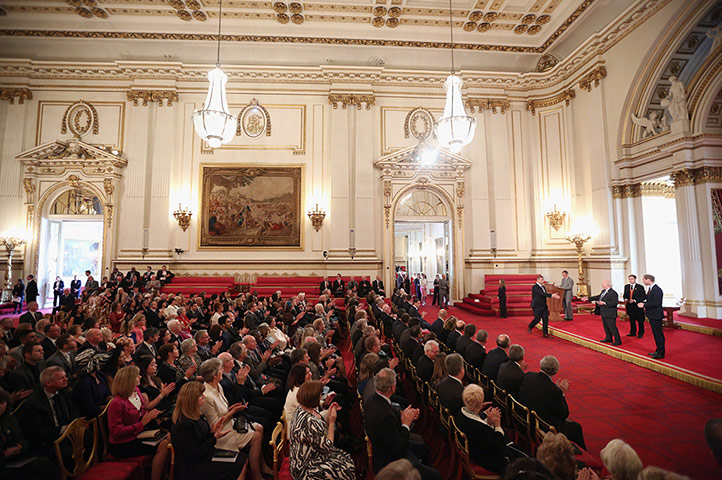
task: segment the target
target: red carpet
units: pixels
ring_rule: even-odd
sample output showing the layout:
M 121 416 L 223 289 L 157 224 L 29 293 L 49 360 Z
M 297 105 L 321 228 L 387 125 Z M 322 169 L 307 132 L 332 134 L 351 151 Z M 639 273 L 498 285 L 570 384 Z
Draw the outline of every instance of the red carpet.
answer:
M 682 322 L 686 323 L 705 327 L 712 328 L 722 329 L 722 320 L 706 318 L 699 318 L 691 317 L 680 315 L 675 311 L 674 318 L 675 322 Z
M 722 366 L 719 361 L 722 356 L 722 338 L 679 329 L 665 328 L 664 333 L 666 341 L 666 354 L 664 359 L 655 363 L 665 364 L 678 370 L 696 374 L 717 380 L 722 388 Z M 575 314 L 573 322 L 550 322 L 551 327 L 586 338 L 597 343 L 605 337 L 601 321 L 601 317 L 589 314 Z M 610 348 L 624 351 L 639 355 L 649 361 L 648 353 L 656 350 L 654 339 L 648 322 L 645 326 L 645 334 L 642 339 L 624 336 L 629 332 L 629 323 L 617 320 L 617 325 L 622 337 L 622 344 L 619 348 L 605 344 Z
M 476 316 L 451 306 L 450 313 L 489 332 L 488 350 L 494 348 L 495 338 L 500 333 L 509 334 L 513 343 L 520 343 L 526 349 L 526 359 L 532 369 L 536 370 L 543 355 L 554 354 L 559 360 L 562 368 L 557 378 L 568 378 L 571 385 L 567 397 L 572 419 L 582 424 L 588 449 L 595 456 L 612 438 L 621 438 L 632 445 L 646 466 L 653 465 L 701 480 L 719 477 L 720 471 L 705 442 L 703 432 L 705 422 L 714 417 L 722 417 L 722 395 L 705 390 L 557 338 L 543 339 L 539 330 L 530 335 L 525 332 L 529 318 L 515 317 L 504 319 Z M 696 355 L 696 347 L 685 352 L 676 352 L 671 358 Z M 433 321 L 437 308 L 425 307 L 428 312 L 427 319 Z M 668 335 L 669 352 L 674 348 Z M 714 364 L 719 365 L 719 353 Z M 712 337 L 695 334 L 707 339 Z

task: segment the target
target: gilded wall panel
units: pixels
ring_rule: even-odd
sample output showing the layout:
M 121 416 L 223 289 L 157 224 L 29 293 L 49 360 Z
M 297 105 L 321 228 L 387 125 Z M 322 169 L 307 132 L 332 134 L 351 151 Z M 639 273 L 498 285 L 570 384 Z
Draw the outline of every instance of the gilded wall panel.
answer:
M 84 137 L 84 141 L 93 145 L 102 145 L 115 150 L 123 151 L 124 141 L 125 102 L 95 101 L 91 98 L 79 97 L 61 101 L 49 100 L 42 100 L 38 102 L 37 124 L 35 146 L 58 139 L 71 138 L 71 132 L 61 133 L 63 118 L 69 106 L 81 100 L 91 104 L 97 112 L 98 122 L 98 133 L 90 132 Z

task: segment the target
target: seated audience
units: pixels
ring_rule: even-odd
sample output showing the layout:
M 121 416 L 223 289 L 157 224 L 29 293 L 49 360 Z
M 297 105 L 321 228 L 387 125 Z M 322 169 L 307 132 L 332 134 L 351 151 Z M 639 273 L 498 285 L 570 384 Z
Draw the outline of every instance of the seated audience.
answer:
M 79 415 L 91 419 L 101 414 L 111 397 L 111 393 L 108 381 L 105 374 L 101 370 L 103 366 L 109 359 L 109 354 L 102 352 L 96 352 L 91 349 L 87 349 L 78 355 L 77 359 L 77 365 L 80 372 L 77 380 L 73 386 L 72 393 L 72 398 Z
M 163 439 L 157 446 L 147 445 L 137 436 L 142 432 L 158 417 L 161 412 L 151 407 L 139 390 L 140 380 L 139 369 L 135 366 L 128 366 L 119 370 L 114 379 L 112 387 L 113 398 L 108 406 L 108 451 L 114 458 L 128 458 L 142 456 L 153 456 L 151 470 L 151 480 L 160 480 L 166 461 L 168 453 L 168 438 Z
M 434 362 L 440 351 L 438 342 L 434 340 L 429 340 L 424 345 L 424 353 L 418 360 L 415 365 L 416 367 L 417 376 L 424 382 L 430 382 L 434 371 Z
M 23 362 L 19 365 L 8 375 L 7 382 L 11 392 L 26 391 L 34 389 L 40 380 L 40 373 L 45 367 L 43 348 L 39 343 L 28 343 L 23 346 L 21 350 L 23 358 Z
M 611 480 L 636 480 L 644 467 L 639 457 L 632 447 L 621 439 L 613 439 L 601 450 L 600 455 L 602 462 L 611 475 Z
M 299 405 L 297 399 L 297 394 L 299 387 L 306 382 L 311 380 L 311 370 L 305 365 L 298 363 L 292 367 L 288 377 L 286 389 L 288 390 L 284 407 L 284 417 L 287 425 L 289 425 L 294 414 Z
M 392 462 L 379 471 L 374 480 L 421 480 L 421 476 L 417 470 L 407 459 L 403 458 Z
M 448 377 L 448 371 L 446 366 L 446 362 L 447 354 L 441 351 L 436 357 L 434 361 L 434 369 L 430 383 L 431 387 L 435 390 L 438 390 L 439 385 L 442 380 Z
M 481 329 L 477 331 L 475 336 L 473 337 L 474 341 L 467 346 L 464 355 L 466 362 L 480 371 L 482 370 L 484 361 L 486 356 L 486 350 L 485 346 L 488 338 L 488 331 Z
M 289 455 L 291 475 L 296 480 L 316 480 L 322 478 L 331 478 L 341 480 L 355 480 L 354 462 L 349 454 L 334 446 L 337 412 L 340 407 L 334 402 L 329 408 L 328 421 L 324 420 L 319 411 L 321 396 L 324 385 L 319 381 L 306 381 L 298 390 L 297 395 L 298 407 L 291 420 L 289 427 Z
M 578 444 L 582 448 L 586 450 L 581 425 L 568 419 L 569 411 L 565 396 L 569 388 L 569 382 L 565 379 L 554 382 L 552 377 L 558 373 L 560 366 L 558 360 L 553 356 L 549 355 L 542 358 L 540 365 L 540 372 L 528 372 L 524 377 L 519 394 L 519 402 L 536 412 L 542 419 L 556 428 L 558 432 L 565 434 L 568 439 Z
M 201 413 L 201 408 L 205 400 L 203 383 L 192 381 L 187 383 L 180 389 L 172 418 L 171 439 L 175 452 L 175 480 L 194 480 L 200 478 L 208 478 L 222 480 L 234 480 L 245 477 L 247 458 L 246 453 L 240 452 L 235 462 L 214 462 L 213 458 L 217 445 L 218 440 L 228 434 L 228 430 L 224 430 L 225 423 L 232 420 L 221 416 L 216 422 L 211 424 Z
M 463 335 L 458 338 L 456 342 L 455 349 L 456 352 L 465 357 L 467 347 L 473 343 L 473 339 L 476 332 L 476 326 L 472 324 L 467 324 L 464 328 Z
M 575 477 L 576 463 L 574 459 L 574 450 L 571 443 L 563 433 L 557 433 L 549 432 L 545 435 L 541 445 L 537 448 L 536 458 L 555 475 L 560 480 L 573 480 Z
M 638 480 L 690 480 L 689 477 L 685 476 L 653 466 L 648 466 L 642 470 L 637 479 Z

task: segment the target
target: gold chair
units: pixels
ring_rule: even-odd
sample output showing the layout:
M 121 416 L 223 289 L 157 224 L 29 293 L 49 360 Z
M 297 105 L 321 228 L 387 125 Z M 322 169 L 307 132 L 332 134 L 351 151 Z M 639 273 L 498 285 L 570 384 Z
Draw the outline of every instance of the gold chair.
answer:
M 271 437 L 269 444 L 271 445 L 273 453 L 273 474 L 274 480 L 278 480 L 284 457 L 284 449 L 286 442 L 286 434 L 283 423 L 279 421 L 273 431 Z
M 60 471 L 62 480 L 79 476 L 91 468 L 97 459 L 98 429 L 96 419 L 89 421 L 84 418 L 78 418 L 69 424 L 61 436 L 55 440 L 54 445 L 57 461 Z M 73 465 L 72 469 L 67 465 L 61 449 L 61 444 L 67 440 L 70 442 Z M 90 452 L 86 452 L 85 437 L 87 429 L 92 429 L 92 446 Z
M 170 452 L 170 464 L 167 478 L 170 480 L 174 480 L 175 464 L 175 451 L 173 445 L 169 441 L 168 446 L 168 448 Z
M 491 387 L 492 401 L 498 406 L 501 411 L 502 415 L 502 420 L 504 428 L 508 428 L 511 424 L 509 401 L 509 394 L 505 390 L 501 388 L 492 380 L 490 383 Z
M 545 436 L 548 432 L 557 433 L 557 431 L 555 427 L 544 420 L 534 411 L 532 411 L 531 414 L 532 421 L 534 425 L 534 440 L 533 444 L 532 453 L 535 453 L 538 446 L 542 443 Z
M 457 426 L 453 417 L 450 419 L 450 423 L 454 441 L 453 443 L 462 461 L 462 466 L 472 480 L 498 480 L 501 478 L 499 475 L 489 472 L 473 463 L 470 458 L 468 442 L 468 438 Z
M 517 432 L 517 443 L 519 443 L 519 437 L 524 439 L 529 443 L 530 447 L 533 443 L 530 409 L 518 402 L 513 396 L 509 395 L 512 421 L 516 432 Z

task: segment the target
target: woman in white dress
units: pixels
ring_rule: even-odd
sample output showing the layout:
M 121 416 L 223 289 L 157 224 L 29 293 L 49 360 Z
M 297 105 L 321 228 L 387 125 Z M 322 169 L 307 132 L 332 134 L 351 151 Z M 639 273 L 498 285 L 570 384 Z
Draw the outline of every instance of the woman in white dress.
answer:
M 220 384 L 223 375 L 222 370 L 222 362 L 217 358 L 210 358 L 202 363 L 199 372 L 205 383 L 204 400 L 201 411 L 211 425 L 215 424 L 220 417 L 229 420 L 248 406 L 240 403 L 229 406 Z M 249 463 L 252 480 L 263 480 L 263 474 L 269 474 L 273 471 L 265 464 L 262 454 L 263 434 L 263 427 L 259 424 L 247 422 L 247 432 L 241 433 L 234 428 L 234 421 L 225 421 L 222 432 L 229 432 L 217 440 L 216 448 L 231 450 L 241 450 L 249 446 Z

